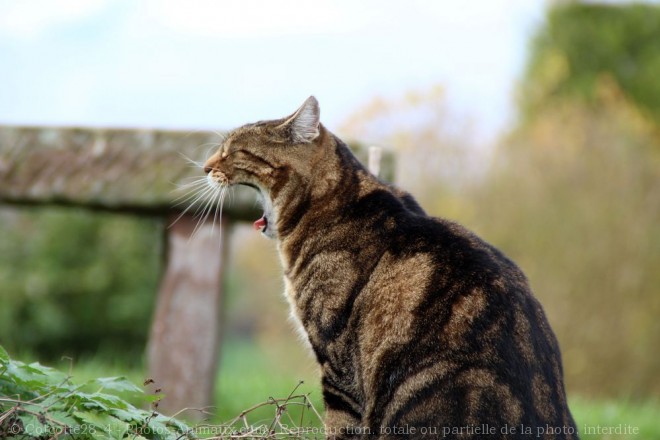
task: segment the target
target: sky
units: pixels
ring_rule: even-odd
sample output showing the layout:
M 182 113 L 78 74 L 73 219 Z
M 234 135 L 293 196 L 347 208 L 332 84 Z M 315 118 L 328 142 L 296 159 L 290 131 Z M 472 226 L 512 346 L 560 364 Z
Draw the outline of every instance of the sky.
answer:
M 318 0 L 313 1 L 271 0 L 214 1 L 208 0 L 0 0 L 0 124 L 109 126 L 185 129 L 228 129 L 251 121 L 281 117 L 293 112 L 308 95 L 316 95 L 321 105 L 322 122 L 332 130 L 374 96 L 395 97 L 411 90 L 424 90 L 440 83 L 445 89 L 450 110 L 472 121 L 479 138 L 494 139 L 514 117 L 513 92 L 524 67 L 527 43 L 543 20 L 545 0 L 462 0 L 458 1 Z

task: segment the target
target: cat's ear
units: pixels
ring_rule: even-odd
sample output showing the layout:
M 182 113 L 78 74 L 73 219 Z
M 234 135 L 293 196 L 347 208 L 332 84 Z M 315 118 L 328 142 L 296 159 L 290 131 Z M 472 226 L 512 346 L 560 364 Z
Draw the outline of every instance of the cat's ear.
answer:
M 318 102 L 314 96 L 310 96 L 295 113 L 286 119 L 284 123 L 280 125 L 280 128 L 285 129 L 290 137 L 292 142 L 297 143 L 310 143 L 319 136 L 320 110 Z

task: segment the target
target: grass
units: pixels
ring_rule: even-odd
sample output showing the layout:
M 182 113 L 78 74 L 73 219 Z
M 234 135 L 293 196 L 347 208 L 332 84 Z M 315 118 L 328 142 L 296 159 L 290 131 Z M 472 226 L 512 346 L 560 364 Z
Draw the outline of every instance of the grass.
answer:
M 270 398 L 287 398 L 301 380 L 305 382 L 297 388 L 296 394 L 309 394 L 310 399 L 319 412 L 323 408 L 318 376 L 309 365 L 294 367 L 286 364 L 288 353 L 269 354 L 255 344 L 230 341 L 224 346 L 216 387 L 216 414 L 211 421 L 215 423 L 227 422 L 245 410 Z M 593 440 L 626 439 L 660 440 L 660 424 L 657 419 L 660 412 L 660 399 L 640 402 L 625 400 L 598 400 L 575 396 L 569 402 L 582 439 Z M 146 375 L 140 366 L 129 366 L 116 359 L 88 358 L 72 363 L 71 372 L 77 382 L 96 377 L 120 375 L 126 376 L 137 384 L 141 384 Z M 249 424 L 258 425 L 272 420 L 275 408 L 270 405 L 249 413 Z M 318 420 L 308 411 L 301 423 L 299 410 L 289 408 L 293 421 L 300 426 L 319 426 Z M 57 365 L 52 365 L 67 371 L 69 360 Z M 628 433 L 618 434 L 616 428 Z
M 642 439 L 647 440 L 660 439 L 660 424 L 659 420 L 660 410 L 660 400 L 641 402 L 618 400 L 597 400 L 575 397 L 570 399 L 570 406 L 582 438 L 591 440 L 610 439 Z M 616 429 L 618 427 L 622 434 L 617 434 Z M 607 433 L 608 429 L 612 433 Z
M 264 354 L 254 345 L 231 342 L 226 345 L 221 361 L 216 387 L 217 421 L 226 421 L 238 415 L 242 411 L 270 398 L 285 398 L 291 394 L 294 389 L 296 394 L 308 394 L 311 401 L 320 412 L 323 407 L 318 375 L 305 368 L 297 368 L 295 372 L 277 365 L 277 361 Z M 272 419 L 274 407 L 267 407 L 256 411 L 252 415 L 251 422 Z M 314 418 L 305 418 L 304 424 L 319 425 Z M 290 409 L 294 418 L 299 421 L 300 413 L 294 409 Z

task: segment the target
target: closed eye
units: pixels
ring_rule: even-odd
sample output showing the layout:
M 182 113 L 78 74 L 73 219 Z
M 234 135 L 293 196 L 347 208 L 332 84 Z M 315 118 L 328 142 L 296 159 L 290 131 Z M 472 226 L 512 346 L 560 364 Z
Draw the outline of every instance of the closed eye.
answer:
M 269 161 L 247 150 L 237 150 L 236 153 L 239 153 L 245 156 L 247 161 L 253 162 L 257 162 L 258 164 L 265 165 L 272 169 L 280 168 Z

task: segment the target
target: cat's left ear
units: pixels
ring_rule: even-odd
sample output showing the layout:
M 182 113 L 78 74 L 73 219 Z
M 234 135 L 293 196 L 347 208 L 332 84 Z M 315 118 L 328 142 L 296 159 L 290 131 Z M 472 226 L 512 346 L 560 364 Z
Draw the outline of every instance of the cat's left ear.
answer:
M 293 115 L 287 118 L 285 122 L 278 127 L 284 129 L 288 132 L 292 142 L 297 143 L 310 143 L 316 139 L 319 135 L 320 114 L 320 110 L 318 102 L 314 96 L 310 96 Z

